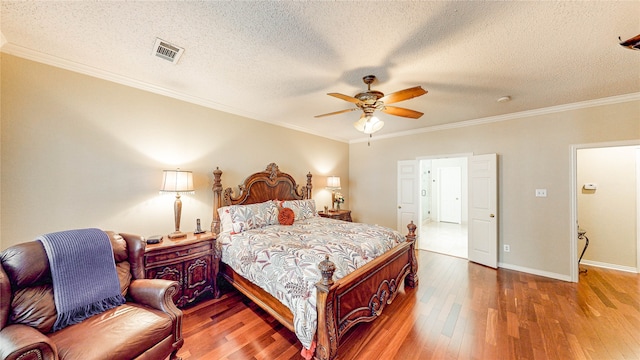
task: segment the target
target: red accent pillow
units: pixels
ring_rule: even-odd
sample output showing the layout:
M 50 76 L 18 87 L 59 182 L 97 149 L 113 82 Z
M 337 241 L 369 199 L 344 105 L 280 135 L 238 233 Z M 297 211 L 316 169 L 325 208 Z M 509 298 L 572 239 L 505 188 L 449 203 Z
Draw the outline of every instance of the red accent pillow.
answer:
M 281 208 L 278 215 L 278 220 L 281 225 L 292 225 L 294 221 L 295 217 L 295 215 L 292 209 L 288 208 Z

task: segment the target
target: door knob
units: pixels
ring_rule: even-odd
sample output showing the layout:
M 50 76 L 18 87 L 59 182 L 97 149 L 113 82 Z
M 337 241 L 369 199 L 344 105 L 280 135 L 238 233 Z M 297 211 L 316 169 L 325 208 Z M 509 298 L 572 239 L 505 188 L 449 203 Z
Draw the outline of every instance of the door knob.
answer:
M 496 216 L 494 214 L 490 214 L 490 217 L 493 218 Z
M 398 206 L 398 209 L 401 209 L 401 206 Z

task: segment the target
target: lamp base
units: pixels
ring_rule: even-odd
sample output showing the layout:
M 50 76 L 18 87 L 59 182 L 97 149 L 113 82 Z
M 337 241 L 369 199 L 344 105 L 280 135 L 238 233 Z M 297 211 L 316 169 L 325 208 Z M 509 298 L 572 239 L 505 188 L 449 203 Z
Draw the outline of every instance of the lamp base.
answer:
M 176 231 L 172 233 L 167 236 L 171 239 L 186 237 L 187 235 L 188 234 L 178 231 Z

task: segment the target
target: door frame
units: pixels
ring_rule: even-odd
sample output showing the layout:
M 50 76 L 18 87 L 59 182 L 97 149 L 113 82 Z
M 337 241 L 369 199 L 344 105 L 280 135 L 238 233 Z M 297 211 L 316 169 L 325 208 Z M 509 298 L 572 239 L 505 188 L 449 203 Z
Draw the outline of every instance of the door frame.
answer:
M 578 224 L 577 203 L 577 194 L 578 190 L 577 177 L 577 154 L 578 150 L 585 149 L 613 147 L 634 146 L 640 146 L 640 139 L 634 140 L 594 143 L 576 144 L 570 146 L 571 155 L 570 198 L 570 219 L 569 223 L 570 241 L 570 257 L 569 261 L 570 269 L 570 278 L 571 282 L 578 282 L 579 277 L 578 260 L 578 237 L 577 228 Z M 636 268 L 640 272 L 640 230 L 636 225 L 637 248 Z M 636 201 L 637 210 L 637 215 L 636 224 L 640 224 L 640 201 Z M 636 194 L 636 198 L 640 200 L 640 178 L 636 178 L 639 193 Z M 640 177 L 640 169 L 636 168 L 637 173 Z M 637 166 L 640 161 L 636 158 Z

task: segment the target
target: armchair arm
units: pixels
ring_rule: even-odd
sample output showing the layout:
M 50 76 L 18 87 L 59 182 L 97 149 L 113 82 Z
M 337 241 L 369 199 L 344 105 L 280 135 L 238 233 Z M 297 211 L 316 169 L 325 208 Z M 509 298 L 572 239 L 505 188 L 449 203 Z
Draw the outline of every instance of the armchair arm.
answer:
M 37 330 L 26 325 L 18 324 L 13 324 L 5 327 L 0 331 L 0 359 L 6 360 L 25 359 L 34 359 L 57 360 L 58 358 L 56 346 L 48 337 Z
M 129 294 L 133 301 L 140 304 L 145 305 L 164 312 L 173 319 L 174 327 L 174 341 L 177 343 L 183 341 L 182 334 L 182 320 L 183 314 L 181 310 L 177 308 L 173 300 L 173 295 L 177 293 L 179 288 L 179 282 L 161 279 L 138 279 L 131 282 L 129 289 Z
M 129 294 L 135 302 L 141 304 L 166 312 L 182 312 L 174 305 L 173 296 L 178 290 L 178 283 L 175 281 L 160 279 L 138 279 L 131 281 L 129 289 Z

